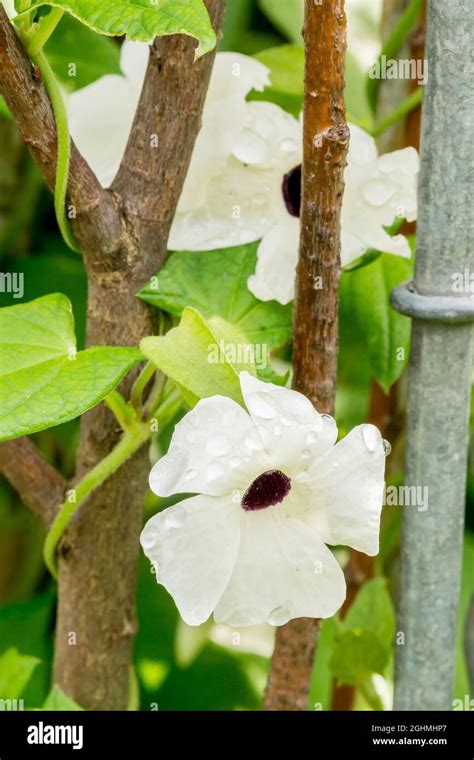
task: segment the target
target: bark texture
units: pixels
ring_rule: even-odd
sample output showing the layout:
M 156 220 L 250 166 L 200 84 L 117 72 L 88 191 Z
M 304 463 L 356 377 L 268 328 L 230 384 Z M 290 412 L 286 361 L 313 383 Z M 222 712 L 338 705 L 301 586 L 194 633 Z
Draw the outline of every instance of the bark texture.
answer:
M 22 437 L 17 439 L 0 443 L 0 471 L 18 493 L 25 505 L 47 526 L 51 524 L 54 518 L 58 505 L 62 503 L 66 489 L 66 482 L 62 477 L 42 456 L 35 444 L 26 437 Z
M 338 293 L 340 270 L 340 217 L 344 184 L 343 180 L 349 137 L 344 105 L 344 68 L 346 44 L 346 22 L 343 0 L 326 0 L 321 4 L 306 0 L 304 29 L 305 71 L 304 140 L 300 247 L 295 304 L 295 334 L 293 359 L 295 388 L 310 398 L 319 412 L 334 414 L 338 340 Z M 307 710 L 310 682 L 319 627 L 319 620 L 302 618 L 291 621 L 277 630 L 276 641 L 264 703 L 265 708 L 271 710 Z
M 162 265 L 169 231 L 200 126 L 201 113 L 214 58 L 214 52 L 194 63 L 195 42 L 185 36 L 170 36 L 153 42 L 143 91 L 123 163 L 112 189 L 104 190 L 76 148 L 72 146 L 68 202 L 76 207 L 73 231 L 82 248 L 88 279 L 87 345 L 135 345 L 154 330 L 153 312 L 135 296 L 137 291 Z M 64 691 L 86 709 L 126 709 L 133 637 L 136 629 L 134 605 L 139 538 L 149 465 L 146 449 L 142 449 L 80 507 L 60 547 L 58 617 L 57 621 L 54 679 Z M 21 135 L 50 186 L 54 185 L 56 161 L 56 134 L 51 107 L 43 85 L 0 6 L 0 89 L 17 122 Z M 111 413 L 101 405 L 83 416 L 77 462 L 77 478 L 110 452 L 121 434 Z M 215 30 L 220 31 L 226 0 L 208 0 L 207 4 Z M 130 377 L 121 388 L 126 394 L 130 388 Z M 156 134 L 159 148 L 154 148 Z

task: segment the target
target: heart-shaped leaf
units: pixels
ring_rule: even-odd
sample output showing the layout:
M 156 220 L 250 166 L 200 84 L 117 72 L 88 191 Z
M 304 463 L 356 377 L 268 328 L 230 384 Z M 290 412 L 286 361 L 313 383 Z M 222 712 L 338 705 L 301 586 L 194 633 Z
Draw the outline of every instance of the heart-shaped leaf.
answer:
M 162 310 L 180 317 L 186 306 L 194 307 L 206 318 L 217 316 L 234 325 L 245 334 L 249 342 L 256 344 L 266 344 L 270 350 L 283 345 L 290 340 L 292 329 L 292 316 L 291 305 L 284 306 L 275 301 L 263 302 L 254 297 L 247 288 L 247 280 L 255 271 L 258 242 L 252 244 L 207 252 L 176 252 L 172 254 L 158 275 L 152 278 L 138 294 L 142 299 Z
M 106 347 L 94 347 L 77 353 L 71 304 L 63 294 L 52 294 L 27 303 L 0 309 L 0 407 L 2 411 L 0 422 L 0 440 L 5 440 L 45 429 L 73 419 L 99 403 L 118 385 L 126 373 L 143 358 L 138 348 Z
M 150 42 L 157 36 L 176 34 L 185 34 L 198 39 L 198 55 L 203 55 L 214 48 L 216 39 L 207 10 L 202 0 L 52 0 L 48 2 L 41 0 L 35 0 L 31 3 L 33 8 L 46 5 L 61 8 L 95 31 L 107 35 L 117 36 L 126 35 L 128 39 L 137 41 Z
M 145 356 L 151 361 L 179 386 L 187 403 L 192 407 L 199 399 L 216 395 L 223 395 L 243 404 L 238 372 L 245 370 L 254 374 L 253 348 L 242 334 L 232 325 L 217 317 L 207 321 L 195 309 L 185 308 L 179 326 L 171 330 L 164 337 L 148 337 L 142 340 L 141 349 Z

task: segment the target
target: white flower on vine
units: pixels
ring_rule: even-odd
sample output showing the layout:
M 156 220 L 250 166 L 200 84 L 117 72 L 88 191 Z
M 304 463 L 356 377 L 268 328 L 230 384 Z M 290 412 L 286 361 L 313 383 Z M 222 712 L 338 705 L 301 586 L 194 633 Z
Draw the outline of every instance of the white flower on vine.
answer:
M 170 249 L 203 251 L 259 241 L 257 270 L 249 280 L 249 288 L 259 298 L 287 303 L 293 298 L 299 236 L 299 217 L 302 150 L 301 122 L 273 103 L 245 100 L 251 89 L 262 91 L 269 80 L 268 69 L 255 59 L 237 53 L 218 53 L 203 113 L 203 125 L 197 140 L 169 240 Z M 347 266 L 371 248 L 410 258 L 410 248 L 404 235 L 391 236 L 384 230 L 400 215 L 412 222 L 416 217 L 416 179 L 418 171 L 418 154 L 412 147 L 378 157 L 374 139 L 357 126 L 352 126 L 342 213 L 342 265 Z M 148 45 L 127 42 L 123 45 L 121 63 L 124 76 L 107 76 L 68 97 L 72 136 L 104 186 L 110 184 L 120 164 L 138 100 L 148 57 Z
M 2 3 L 4 7 L 5 11 L 10 19 L 13 19 L 17 14 L 15 7 L 14 0 L 1 0 Z
M 265 383 L 244 372 L 239 376 L 246 410 L 229 398 L 216 396 L 202 400 L 176 426 L 168 453 L 151 469 L 150 486 L 160 496 L 197 493 L 149 519 L 140 537 L 143 549 L 155 567 L 157 579 L 173 597 L 185 623 L 199 626 L 214 612 L 215 621 L 237 627 L 265 623 L 281 625 L 291 619 L 303 616 L 326 618 L 333 615 L 342 605 L 347 592 L 343 572 L 327 545 L 347 545 L 373 556 L 378 552 L 379 523 L 383 496 L 385 458 L 384 443 L 377 428 L 369 424 L 357 427 L 336 445 L 337 430 L 334 418 L 319 414 L 306 397 L 292 390 Z

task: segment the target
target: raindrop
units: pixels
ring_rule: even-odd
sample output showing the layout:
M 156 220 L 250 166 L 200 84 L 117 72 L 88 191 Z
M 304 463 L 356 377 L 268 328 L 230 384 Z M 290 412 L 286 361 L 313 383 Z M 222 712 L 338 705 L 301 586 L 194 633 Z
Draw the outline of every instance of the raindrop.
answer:
M 263 449 L 263 444 L 261 439 L 256 430 L 252 430 L 245 438 L 245 444 L 247 448 L 254 451 L 258 451 Z
M 185 473 L 184 477 L 185 481 L 189 481 L 194 479 L 196 478 L 198 474 L 197 470 L 193 469 L 188 469 Z
M 268 623 L 273 626 L 278 626 L 283 625 L 289 621 L 290 617 L 290 613 L 284 606 L 279 606 L 270 612 L 268 619 Z
M 395 193 L 395 189 L 392 184 L 379 180 L 370 180 L 361 187 L 361 192 L 365 200 L 370 204 L 377 207 L 384 205 Z
M 389 456 L 392 450 L 392 447 L 390 442 L 385 439 L 383 439 L 383 448 L 385 456 Z
M 141 538 L 141 544 L 144 549 L 151 549 L 155 545 L 156 541 L 156 537 L 154 532 L 147 530 L 142 533 Z
M 243 461 L 241 458 L 236 456 L 231 458 L 229 464 L 230 462 L 230 467 L 234 469 L 242 465 Z
M 315 431 L 310 431 L 306 436 L 306 443 L 311 444 L 315 444 L 318 440 L 318 435 Z
M 206 477 L 208 481 L 212 481 L 217 479 L 221 477 L 225 474 L 225 468 L 220 463 L 214 462 L 209 465 L 206 470 Z
M 307 459 L 311 458 L 311 451 L 308 449 L 304 449 L 302 452 L 302 457 L 303 459 Z
M 249 409 L 253 415 L 254 414 L 265 419 L 269 419 L 274 418 L 276 413 L 275 410 L 274 401 L 271 395 L 265 392 L 255 392 L 250 395 L 249 400 Z
M 184 523 L 186 519 L 186 512 L 183 506 L 178 505 L 171 508 L 165 514 L 165 524 L 166 528 L 170 528 L 175 529 L 180 528 Z
M 228 454 L 231 449 L 230 444 L 227 438 L 223 435 L 214 435 L 209 438 L 206 445 L 206 449 L 208 453 L 214 456 L 224 456 Z
M 365 445 L 368 451 L 372 453 L 375 452 L 380 444 L 380 434 L 378 430 L 375 426 L 367 424 L 362 426 L 362 437 Z
M 289 153 L 296 152 L 298 148 L 298 147 L 295 141 L 291 139 L 286 139 L 281 142 L 280 146 L 280 150 L 285 153 Z

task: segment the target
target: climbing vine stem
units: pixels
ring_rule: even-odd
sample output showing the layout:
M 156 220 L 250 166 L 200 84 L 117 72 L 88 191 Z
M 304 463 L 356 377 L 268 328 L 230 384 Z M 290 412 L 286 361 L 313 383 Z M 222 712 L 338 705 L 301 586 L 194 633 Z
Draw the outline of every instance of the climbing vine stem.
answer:
M 50 99 L 55 119 L 57 134 L 57 164 L 54 197 L 54 203 L 57 221 L 62 235 L 66 243 L 72 250 L 79 252 L 79 248 L 70 228 L 66 212 L 66 200 L 68 183 L 70 156 L 70 136 L 66 110 L 62 94 L 57 80 L 42 50 L 35 52 L 28 49 L 31 60 L 39 68 Z
M 132 423 L 129 422 L 121 440 L 111 452 L 84 476 L 77 486 L 68 493 L 68 497 L 59 510 L 46 538 L 43 552 L 45 562 L 53 577 L 57 579 L 56 548 L 69 523 L 80 506 L 88 496 L 118 470 L 120 466 L 138 451 L 151 437 L 154 431 L 153 421 L 161 428 L 165 427 L 176 415 L 182 404 L 182 398 L 177 390 L 170 394 L 156 412 L 154 419 L 145 422 L 137 419 Z M 115 397 L 109 406 L 116 409 L 120 408 Z

